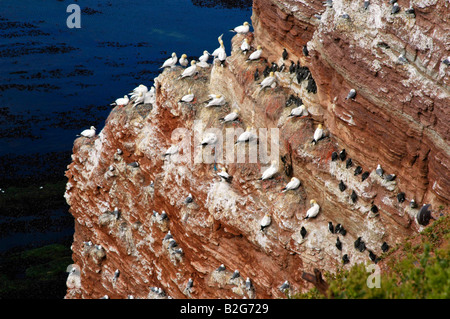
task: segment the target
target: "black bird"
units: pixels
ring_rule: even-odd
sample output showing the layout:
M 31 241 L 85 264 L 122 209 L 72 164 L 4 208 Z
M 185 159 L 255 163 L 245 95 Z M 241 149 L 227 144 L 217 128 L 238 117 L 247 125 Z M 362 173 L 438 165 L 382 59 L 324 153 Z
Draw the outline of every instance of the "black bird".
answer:
M 338 155 L 337 152 L 333 151 L 335 152 L 332 152 L 331 157 L 332 161 L 334 161 L 338 159 Z
M 274 72 L 278 71 L 278 65 L 274 62 L 273 62 L 271 67 L 271 71 Z
M 328 228 L 331 233 L 334 233 L 334 227 L 331 221 L 329 222 L 328 223 Z
M 139 163 L 137 162 L 132 162 L 128 164 L 130 166 L 135 168 L 139 167 Z
M 302 226 L 300 233 L 303 239 L 304 239 L 307 233 L 307 230 Z
M 442 62 L 443 63 L 448 66 L 450 65 L 450 57 L 445 58 Z
M 414 17 L 415 17 L 415 9 L 411 7 L 411 8 L 406 9 L 405 12 L 405 13 Z
M 341 192 L 345 191 L 346 187 L 347 188 L 345 184 L 344 184 L 342 180 L 341 180 L 339 184 L 339 188 Z
M 302 50 L 304 55 L 307 56 L 309 56 L 309 52 L 306 45 L 304 45 Z
M 390 175 L 386 175 L 385 178 L 386 181 L 391 181 L 395 180 L 396 176 L 395 174 L 388 174 Z
M 189 194 L 185 200 L 184 202 L 185 204 L 189 204 L 189 203 L 193 202 L 193 198 L 191 194 Z
M 344 149 L 339 153 L 339 157 L 341 161 L 344 161 L 345 160 L 347 155 L 345 149 Z
M 283 72 L 285 69 L 285 65 L 286 64 L 282 63 L 279 69 L 279 72 Z
M 223 265 L 225 264 L 221 264 L 216 270 L 216 271 L 220 272 L 225 270 L 227 268 Z
M 282 59 L 285 60 L 287 59 L 288 55 L 288 53 L 286 49 L 284 47 L 282 54 Z
M 351 198 L 351 199 L 354 204 L 357 200 L 357 195 L 355 191 L 353 190 L 352 189 Z
M 410 208 L 417 208 L 417 204 L 413 198 L 410 202 Z
M 339 233 L 343 236 L 345 236 L 347 232 L 345 228 L 342 226 L 341 226 L 339 230 Z
M 368 172 L 364 172 L 362 175 L 362 181 L 366 180 L 369 176 L 371 174 Z
M 348 158 L 346 162 L 346 167 L 347 169 L 353 165 L 353 163 L 351 158 Z
M 361 239 L 363 238 L 359 237 L 355 240 L 354 245 L 355 249 L 358 249 L 359 246 L 361 242 Z
M 377 206 L 376 205 L 372 205 L 371 210 L 374 214 L 377 214 L 379 211 Z
M 424 204 L 418 212 L 416 217 L 419 224 L 425 226 L 429 224 L 430 219 L 432 219 L 431 212 L 431 211 L 427 209 L 432 205 L 430 204 Z
M 334 234 L 335 232 L 336 234 L 340 232 L 342 226 L 340 225 L 342 224 L 337 224 L 334 230 Z
M 344 264 L 346 264 L 350 262 L 350 261 L 347 254 L 343 255 L 342 259 Z
M 257 68 L 254 73 L 254 81 L 258 81 L 259 79 L 259 71 Z
M 293 95 L 291 94 L 287 100 L 286 101 L 285 106 L 288 107 L 296 101 L 298 99 Z
M 168 219 L 168 217 L 165 211 L 163 211 L 160 216 L 160 219 L 163 220 Z
M 291 64 L 289 68 L 289 72 L 290 74 L 295 73 L 296 69 L 296 64 L 292 61 L 291 60 Z
M 266 67 L 263 71 L 263 76 L 266 77 L 270 74 L 270 68 L 271 67 L 267 66 Z
M 377 257 L 370 249 L 369 252 L 369 257 L 373 262 L 377 263 L 378 261 Z
M 397 2 L 395 2 L 391 10 L 391 14 L 395 14 L 399 12 L 400 10 L 400 8 Z
M 403 192 L 401 192 L 397 194 L 397 199 L 399 203 L 403 203 L 405 200 L 405 193 Z
M 381 248 L 383 252 L 387 252 L 389 249 L 389 247 L 387 243 L 385 242 L 384 241 L 381 247 Z
M 339 237 L 337 237 L 337 240 L 335 246 L 336 244 L 337 249 L 341 251 L 342 249 L 342 244 L 340 240 L 339 241 Z
M 366 249 L 366 247 L 364 241 L 361 241 L 358 247 L 358 249 L 360 252 L 364 252 Z
M 370 2 L 369 0 L 364 0 L 364 9 L 367 10 L 369 6 Z
M 361 166 L 357 166 L 355 169 L 354 174 L 354 176 L 356 176 L 362 173 L 362 168 Z

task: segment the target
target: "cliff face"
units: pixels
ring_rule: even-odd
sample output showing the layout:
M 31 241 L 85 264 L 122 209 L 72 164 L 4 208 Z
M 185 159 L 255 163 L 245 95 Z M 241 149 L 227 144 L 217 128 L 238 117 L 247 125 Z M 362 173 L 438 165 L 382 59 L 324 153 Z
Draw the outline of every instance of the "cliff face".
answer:
M 408 203 L 413 197 L 418 204 L 431 203 L 435 211 L 442 205 L 446 208 L 450 200 L 449 103 L 449 68 L 441 62 L 449 48 L 449 4 L 445 1 L 414 1 L 415 18 L 404 13 L 407 3 L 399 1 L 402 11 L 394 16 L 387 2 L 373 0 L 366 11 L 359 2 L 335 0 L 325 11 L 320 1 L 292 1 L 254 0 L 252 22 L 254 33 L 234 36 L 231 55 L 223 68 L 218 64 L 200 71 L 195 78 L 177 80 L 182 67 L 167 69 L 155 79 L 156 103 L 113 108 L 103 130 L 93 139 L 79 138 L 74 143 L 73 160 L 65 174 L 69 179 L 65 196 L 75 220 L 73 259 L 80 269 L 81 286 L 68 289 L 66 298 L 125 298 L 130 295 L 139 298 L 284 298 L 278 287 L 289 280 L 291 294 L 311 287 L 302 278 L 303 271 L 311 272 L 316 268 L 332 271 L 342 264 L 342 255 L 347 254 L 350 261 L 345 267 L 369 260 L 368 253 L 356 251 L 352 243 L 361 236 L 369 249 L 379 256 L 384 240 L 391 246 L 422 228 L 415 220 L 417 209 L 410 208 Z M 199 159 L 213 158 L 211 147 L 201 148 L 198 144 L 207 128 L 221 134 L 242 132 L 247 127 L 268 128 L 268 157 L 258 157 L 257 163 L 230 163 L 215 150 L 216 163 Z M 259 92 L 263 69 L 273 62 L 286 64 L 286 71 L 275 73 L 277 85 Z M 264 60 L 249 63 L 238 47 L 246 36 L 253 47 L 262 46 Z M 310 115 L 299 118 L 287 118 L 294 105 L 285 106 L 290 95 L 300 96 Z M 300 81 L 288 71 L 291 61 L 309 69 L 313 80 Z M 270 155 L 278 161 L 279 171 L 273 180 L 259 181 L 262 171 L 270 165 Z M 203 103 L 211 93 L 223 94 L 228 102 L 225 106 L 205 108 Z M 354 165 L 347 169 L 345 161 L 331 161 L 331 153 L 344 149 Z M 312 198 L 322 207 L 316 218 L 304 220 Z M 235 108 L 239 109 L 239 122 L 224 124 L 218 120 Z M 301 180 L 301 188 L 284 193 L 280 192 L 293 175 Z M 310 142 L 318 123 L 323 124 L 326 136 L 315 145 Z M 346 236 L 329 233 L 328 221 L 342 224 L 347 231 Z M 388 182 L 374 173 L 379 163 L 387 174 L 396 174 L 396 180 Z M 197 99 L 191 104 L 178 102 L 190 87 Z M 224 166 L 233 178 L 231 183 L 221 180 L 217 173 Z M 267 213 L 271 216 L 272 224 L 261 232 L 260 221 Z M 179 144 L 179 154 L 162 157 L 171 144 Z M 364 182 L 354 171 L 358 165 L 371 174 Z M 253 146 L 239 145 L 230 149 L 255 154 Z M 178 245 L 172 249 L 164 238 L 169 230 Z M 408 63 L 398 65 L 397 56 L 404 51 Z M 358 91 L 355 99 L 345 99 L 351 87 Z M 396 197 L 399 192 L 406 193 L 406 202 L 399 203 Z M 244 288 L 247 276 L 252 280 L 253 290 Z M 151 287 L 163 288 L 165 297 L 153 292 Z M 349 198 L 353 189 L 359 197 L 355 203 Z M 190 291 L 185 290 L 189 277 L 194 281 Z M 193 197 L 193 203 L 183 203 L 189 192 Z M 240 278 L 230 279 L 235 269 L 240 271 Z M 338 235 L 342 243 L 341 252 L 335 245 Z M 284 62 L 281 57 L 284 47 L 289 55 Z M 346 189 L 340 192 L 339 181 L 345 182 Z M 373 204 L 379 208 L 378 215 L 371 212 Z M 304 239 L 300 233 L 302 226 L 308 231 Z M 253 81 L 256 68 L 261 79 Z M 112 212 L 116 207 L 120 212 L 118 219 Z M 351 20 L 339 17 L 346 11 Z M 313 15 L 323 11 L 320 21 Z M 168 219 L 158 217 L 164 210 Z M 216 270 L 223 263 L 226 271 Z M 139 167 L 129 166 L 133 162 L 139 162 Z M 302 52 L 307 45 L 308 57 Z M 114 280 L 117 268 L 121 274 Z

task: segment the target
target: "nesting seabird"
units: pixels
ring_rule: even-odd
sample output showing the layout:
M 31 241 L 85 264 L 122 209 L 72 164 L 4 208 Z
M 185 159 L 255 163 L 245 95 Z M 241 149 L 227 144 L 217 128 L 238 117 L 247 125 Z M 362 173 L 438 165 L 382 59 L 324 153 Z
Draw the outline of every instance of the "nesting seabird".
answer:
M 194 60 L 191 61 L 191 66 L 190 66 L 184 70 L 182 74 L 178 77 L 178 79 L 182 79 L 187 77 L 191 77 L 197 74 L 198 73 L 196 63 L 196 61 Z
M 300 232 L 301 237 L 302 235 L 302 239 L 304 239 L 307 233 L 307 231 L 305 227 L 303 226 L 302 225 Z
M 342 227 L 343 226 L 339 223 L 338 223 L 335 228 L 334 233 L 340 233 L 340 231 Z
M 271 166 L 264 171 L 261 178 L 258 179 L 260 180 L 264 180 L 271 179 L 278 171 L 278 164 L 276 160 L 274 160 L 271 162 Z
M 291 112 L 288 117 L 298 117 L 306 115 L 307 111 L 305 106 L 306 105 L 302 104 L 301 105 L 291 110 Z
M 313 144 L 316 144 L 323 136 L 323 129 L 322 124 L 319 124 L 314 133 L 313 140 Z
M 364 1 L 363 5 L 365 10 L 367 10 L 370 4 L 370 1 L 368 0 L 364 0 Z
M 119 269 L 117 269 L 114 274 L 113 279 L 115 282 L 117 280 L 120 274 L 120 273 Z
M 432 205 L 430 204 L 424 204 L 419 211 L 416 216 L 417 222 L 421 225 L 425 226 L 429 224 L 430 219 L 432 219 L 431 212 L 428 208 Z
M 450 65 L 450 56 L 448 57 L 447 57 L 441 62 L 448 66 Z
M 383 252 L 387 252 L 389 249 L 389 245 L 385 242 L 383 242 L 383 245 L 382 243 L 381 248 Z
M 403 203 L 405 200 L 405 193 L 403 192 L 401 192 L 397 194 L 397 199 L 399 203 Z
M 309 52 L 307 46 L 308 45 L 304 45 L 302 49 L 302 51 L 305 56 L 309 56 Z
M 194 93 L 193 94 L 190 87 L 188 90 L 188 93 L 182 97 L 179 101 L 180 102 L 182 102 L 189 103 L 193 101 L 195 96 Z
M 397 2 L 396 1 L 393 5 L 393 6 L 391 10 L 391 14 L 395 14 L 399 12 L 400 10 L 400 8 Z
M 298 188 L 299 187 L 301 183 L 299 179 L 295 177 L 292 177 L 289 183 L 283 188 L 281 192 L 286 192 L 290 190 L 294 190 Z
M 378 261 L 378 259 L 376 255 L 370 250 L 369 251 L 369 257 L 373 262 L 377 263 Z
M 350 158 L 348 158 L 346 162 L 346 169 L 350 168 L 353 164 L 352 159 Z
M 289 282 L 286 280 L 279 288 L 280 291 L 284 292 L 284 291 L 289 289 L 290 287 Z
M 135 161 L 136 162 L 132 162 L 127 165 L 130 166 L 134 168 L 135 168 L 139 167 L 139 163 Z
M 346 20 L 350 20 L 350 17 L 348 13 L 344 12 L 340 17 Z
M 146 93 L 144 93 L 144 104 L 154 104 L 156 102 L 156 98 L 155 87 L 152 87 L 150 91 Z
M 237 278 L 240 277 L 240 274 L 238 270 L 235 270 L 230 279 L 232 280 Z
M 350 196 L 353 203 L 355 203 L 357 200 L 357 195 L 355 191 L 353 189 L 351 195 L 352 196 Z
M 327 0 L 322 2 L 323 6 L 331 8 L 333 7 L 333 0 Z
M 344 264 L 346 264 L 350 262 L 350 261 L 347 254 L 344 254 L 342 258 Z
M 241 53 L 247 54 L 247 53 L 250 49 L 250 43 L 249 45 L 248 40 L 249 39 L 245 38 L 242 43 L 240 47 L 241 51 L 243 52 Z
M 239 116 L 239 113 L 237 109 L 235 109 L 230 113 L 225 116 L 226 117 L 220 118 L 219 117 L 219 121 L 223 122 L 224 123 L 233 122 L 237 120 Z
M 264 68 L 263 72 L 263 76 L 266 77 L 270 74 L 270 68 L 268 65 Z
M 377 214 L 379 211 L 378 207 L 376 205 L 372 204 L 371 209 L 370 209 L 372 213 Z
M 247 277 L 245 282 L 245 286 L 247 290 L 251 290 L 252 288 L 252 283 L 249 277 Z
M 391 181 L 395 180 L 396 176 L 395 174 L 389 174 L 385 176 L 385 180 L 387 181 Z
M 133 100 L 134 101 L 133 106 L 134 107 L 135 107 L 140 104 L 144 103 L 145 97 L 144 93 L 140 92 L 139 92 L 138 96 Z
M 344 149 L 343 148 L 339 154 L 339 157 L 341 161 L 344 161 L 346 159 L 347 153 L 346 155 L 346 150 Z
M 222 264 L 215 270 L 218 272 L 220 272 L 225 271 L 226 267 L 225 268 L 224 264 Z
M 184 67 L 185 67 L 189 64 L 188 61 L 187 56 L 186 54 L 182 54 L 182 55 L 179 60 L 179 64 Z
M 230 29 L 231 32 L 234 32 L 240 34 L 245 34 L 249 32 L 250 24 L 248 22 L 244 22 L 242 25 L 238 26 L 233 29 Z
M 278 65 L 274 62 L 273 61 L 270 69 L 270 70 L 275 73 L 276 72 L 278 71 Z
M 259 70 L 257 69 L 255 69 L 254 76 L 254 81 L 258 81 L 259 79 Z
M 400 64 L 404 64 L 408 62 L 406 58 L 403 54 L 400 54 L 397 59 L 397 62 Z
M 93 126 L 91 126 L 90 129 L 89 129 L 84 130 L 80 133 L 81 134 L 76 136 L 88 137 L 86 138 L 91 138 L 95 136 L 96 128 Z
M 178 248 L 174 250 L 173 253 L 174 254 L 182 255 L 183 253 L 183 249 L 182 248 Z
M 120 212 L 118 208 L 116 206 L 115 209 L 113 211 L 113 213 L 112 213 L 116 220 L 118 220 L 120 217 Z
M 240 143 L 244 143 L 249 142 L 253 140 L 257 139 L 257 135 L 252 132 L 250 127 L 248 127 L 247 126 L 246 131 L 239 135 L 236 142 L 235 141 L 235 145 Z
M 410 202 L 410 208 L 417 208 L 417 204 L 413 198 Z
M 189 278 L 186 286 L 186 290 L 190 290 L 193 286 L 193 282 L 192 278 Z
M 415 9 L 413 7 L 409 7 L 411 8 L 405 9 L 405 13 L 408 15 L 413 16 L 411 17 L 415 17 Z
M 255 51 L 251 54 L 250 55 L 247 59 L 247 61 L 254 61 L 260 59 L 262 52 L 262 48 L 259 44 L 257 47 L 257 50 Z
M 334 233 L 334 227 L 332 222 L 330 222 L 332 221 L 328 222 L 328 228 L 331 233 Z
M 120 149 L 117 149 L 116 153 L 119 155 L 122 155 L 123 153 L 124 152 Z
M 221 178 L 227 182 L 229 182 L 230 183 L 232 179 L 232 176 L 228 174 L 225 167 L 222 167 L 222 171 L 217 174 L 221 177 Z
M 382 165 L 378 164 L 376 169 L 375 171 L 378 176 L 383 177 L 384 171 L 381 166 Z
M 223 44 L 222 38 L 223 34 L 218 37 L 218 41 L 220 45 L 219 48 L 215 49 L 211 55 L 214 57 L 217 57 L 219 52 L 220 51 L 224 49 Z
M 313 218 L 317 216 L 319 212 L 320 208 L 320 207 L 314 199 L 311 199 L 310 202 L 311 207 L 308 210 L 304 219 Z
M 335 245 L 338 250 L 341 251 L 342 249 L 342 243 L 339 238 L 338 236 L 337 239 L 337 240 Z
M 226 101 L 224 96 L 220 94 L 215 95 L 211 94 L 209 96 L 210 98 L 207 102 L 209 103 L 204 107 L 217 106 L 222 106 L 226 104 Z
M 346 100 L 350 99 L 354 99 L 356 96 L 356 91 L 355 89 L 351 89 L 348 94 L 346 98 Z
M 174 67 L 176 64 L 178 60 L 177 56 L 175 52 L 173 52 L 171 56 L 171 58 L 167 59 L 160 68 L 160 69 L 168 67 Z
M 169 242 L 168 246 L 169 248 L 173 248 L 179 245 L 177 243 L 174 239 L 175 238 L 169 238 Z
M 364 172 L 361 176 L 362 181 L 366 180 L 369 176 L 371 174 L 368 172 Z
M 335 150 L 334 152 L 332 152 L 331 156 L 331 160 L 334 161 L 336 161 L 338 158 L 338 154 Z
M 356 176 L 362 173 L 362 168 L 361 166 L 357 166 L 355 169 L 354 174 L 354 176 Z
M 339 188 L 341 192 L 345 191 L 345 190 L 347 187 L 342 180 L 341 180 L 339 184 Z
M 264 79 L 260 84 L 260 91 L 267 87 L 273 87 L 276 82 L 275 81 L 276 79 L 274 75 L 274 72 L 271 71 L 269 74 L 269 76 Z
M 148 87 L 142 84 L 141 84 L 134 88 L 133 90 L 130 94 L 129 92 L 130 98 L 130 100 L 134 100 L 139 94 L 139 93 L 143 93 L 143 94 L 148 92 Z
M 206 135 L 201 142 L 201 146 L 206 147 L 204 146 L 211 145 L 212 145 L 216 143 L 218 139 L 215 133 L 210 133 Z
M 170 229 L 163 239 L 163 241 L 166 241 L 174 237 L 172 235 L 170 231 Z
M 184 201 L 185 204 L 188 204 L 193 202 L 193 197 L 191 193 L 189 193 L 187 197 Z
M 119 98 L 115 100 L 116 101 L 110 104 L 112 106 L 124 106 L 128 104 L 129 103 L 129 99 L 128 95 L 124 95 L 124 97 L 123 98 Z
M 265 215 L 262 219 L 260 223 L 260 230 L 262 231 L 269 226 L 270 226 L 271 222 L 271 218 L 269 214 L 265 214 Z
M 160 220 L 164 220 L 169 218 L 168 217 L 167 213 L 163 210 L 160 216 Z
M 210 53 L 206 50 L 204 50 L 202 56 L 200 56 L 198 60 L 199 60 L 200 63 L 207 63 L 208 59 L 209 61 Z
M 219 50 L 217 57 L 220 62 L 222 67 L 224 66 L 227 56 L 223 43 L 222 41 L 221 44 L 221 48 L 223 49 Z
M 366 250 L 366 246 L 364 241 L 360 241 L 359 245 L 357 249 L 361 252 L 364 252 Z
M 179 152 L 178 146 L 174 145 L 173 145 L 169 147 L 166 151 L 163 156 L 166 157 L 166 156 L 170 156 L 175 154 Z
M 339 230 L 339 233 L 343 236 L 345 236 L 347 232 L 345 228 L 342 226 L 341 226 Z
M 359 248 L 357 247 L 359 247 L 362 240 L 362 237 L 358 237 L 355 241 L 354 244 L 354 248 L 357 249 Z

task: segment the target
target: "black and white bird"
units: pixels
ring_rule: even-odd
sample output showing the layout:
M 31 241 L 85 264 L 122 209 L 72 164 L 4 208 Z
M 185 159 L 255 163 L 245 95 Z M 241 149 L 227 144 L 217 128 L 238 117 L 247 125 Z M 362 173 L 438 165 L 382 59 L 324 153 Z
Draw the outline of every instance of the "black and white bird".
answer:
M 260 180 L 267 180 L 272 178 L 277 174 L 278 170 L 278 164 L 276 160 L 272 160 L 271 165 L 271 166 L 264 171 L 261 178 L 257 179 Z
M 247 277 L 245 283 L 245 287 L 248 291 L 252 290 L 253 286 L 251 281 L 249 277 Z
M 165 157 L 175 155 L 179 150 L 177 145 L 171 145 L 165 152 L 163 155 Z
M 372 261 L 376 263 L 378 262 L 378 258 L 377 257 L 373 252 L 374 251 L 369 250 L 369 257 Z
M 241 44 L 241 47 L 240 48 L 243 54 L 247 54 L 247 53 L 250 49 L 250 45 L 247 38 L 245 38 Z
M 372 213 L 376 214 L 380 211 L 379 210 L 377 206 L 373 204 L 371 207 L 371 209 L 370 209 Z
M 432 205 L 430 204 L 423 204 L 423 205 L 419 211 L 416 216 L 417 220 L 417 222 L 421 225 L 425 226 L 429 224 L 430 220 L 433 218 L 429 209 L 429 207 Z
M 393 5 L 393 6 L 391 10 L 391 14 L 395 14 L 399 12 L 400 10 L 400 8 L 397 2 L 396 1 Z
M 307 233 L 307 231 L 303 225 L 300 231 L 300 233 L 302 237 L 302 239 L 304 239 Z
M 410 202 L 410 208 L 413 208 L 414 209 L 418 207 L 417 204 L 413 198 Z
M 389 174 L 385 176 L 385 180 L 387 181 L 391 181 L 395 180 L 396 176 L 395 174 Z
M 218 140 L 217 135 L 213 133 L 209 133 L 203 138 L 200 145 L 203 147 L 210 145 L 214 145 L 217 141 Z
M 336 161 L 338 158 L 338 154 L 335 150 L 334 152 L 332 152 L 331 156 L 331 160 L 334 161 Z
M 364 172 L 361 176 L 361 180 L 364 181 L 369 177 L 370 173 L 368 172 Z
M 290 287 L 290 285 L 288 281 L 286 280 L 279 288 L 280 291 L 285 292 L 286 289 L 287 291 Z
M 359 247 L 362 240 L 362 237 L 358 237 L 355 241 L 354 244 L 354 248 L 357 249 L 359 248 L 357 247 Z
M 364 0 L 363 6 L 365 10 L 367 10 L 370 4 L 370 1 L 368 0 Z
M 315 131 L 314 133 L 313 140 L 313 144 L 316 144 L 319 140 L 323 138 L 324 134 L 323 128 L 322 124 L 318 124 L 318 126 Z
M 130 163 L 129 162 L 128 166 L 135 168 L 139 167 L 139 163 L 135 161 Z
M 330 232 L 334 234 L 334 227 L 332 222 L 330 222 L 332 221 L 328 222 L 328 228 Z
M 402 64 L 404 64 L 408 62 L 408 61 L 404 55 L 405 54 L 400 54 L 397 59 L 397 63 Z
M 189 193 L 187 197 L 184 201 L 184 204 L 188 204 L 193 202 L 193 197 L 191 193 Z
M 309 53 L 308 49 L 306 45 L 304 45 L 302 49 L 303 54 L 306 56 L 310 55 L 309 54 Z
M 247 59 L 247 61 L 254 61 L 259 60 L 262 54 L 262 48 L 259 44 L 259 46 L 257 46 L 257 50 L 255 51 L 251 54 L 250 55 Z
M 192 278 L 189 278 L 186 286 L 186 290 L 190 291 L 193 286 L 193 282 Z
M 170 231 L 170 229 L 163 239 L 163 241 L 166 241 L 174 237 L 172 235 Z
M 301 105 L 291 110 L 291 112 L 288 117 L 298 117 L 308 115 L 308 113 L 304 104 L 301 104 Z
M 352 99 L 355 99 L 356 95 L 356 91 L 355 89 L 351 89 L 348 94 L 346 98 L 346 100 L 350 99 L 354 100 Z
M 346 264 L 350 262 L 350 261 L 347 254 L 344 254 L 342 258 L 344 264 Z
M 162 221 L 166 219 L 168 219 L 168 217 L 167 213 L 163 210 L 160 216 L 160 220 Z
M 116 101 L 110 104 L 112 106 L 124 106 L 128 104 L 129 103 L 129 99 L 128 95 L 126 95 L 122 98 L 119 98 L 115 100 Z
M 409 7 L 411 8 L 405 9 L 405 12 L 408 16 L 415 17 L 415 9 L 413 7 Z
M 441 62 L 448 66 L 450 66 L 450 56 L 448 57 L 447 57 Z
M 118 268 L 114 273 L 113 280 L 114 281 L 116 281 L 118 278 L 120 274 L 120 272 Z
M 352 189 L 351 198 L 352 202 L 354 203 L 356 202 L 358 197 L 357 196 L 356 192 L 353 190 Z
M 375 171 L 378 176 L 383 177 L 384 171 L 381 166 L 382 165 L 378 164 L 376 169 Z
M 339 188 L 341 192 L 345 191 L 347 187 L 342 180 L 341 180 L 339 184 Z
M 335 227 L 334 232 L 336 234 L 340 233 L 340 231 L 342 226 L 339 222 Z
M 286 49 L 287 48 L 284 48 L 282 54 L 282 59 L 285 60 L 288 58 L 288 53 Z
M 164 68 L 169 67 L 173 68 L 176 64 L 178 61 L 177 55 L 174 51 L 171 56 L 171 58 L 167 59 L 160 68 L 160 69 Z
M 385 242 L 383 242 L 383 245 L 382 243 L 381 248 L 383 252 L 387 252 L 389 249 L 389 245 Z
M 225 271 L 226 267 L 225 268 L 224 264 L 222 264 L 215 270 L 218 272 L 220 272 Z
M 221 123 L 226 123 L 233 122 L 237 120 L 238 120 L 239 116 L 239 111 L 237 109 L 233 109 L 233 111 L 225 116 L 226 117 L 220 118 L 219 117 L 219 121 L 223 122 Z
M 265 215 L 260 222 L 260 230 L 262 231 L 269 226 L 270 226 L 271 222 L 271 218 L 270 214 L 265 214 Z
M 339 157 L 341 161 L 344 161 L 346 159 L 347 153 L 346 155 L 346 150 L 344 149 L 343 148 L 339 154 Z
M 291 60 L 291 64 L 289 68 L 289 73 L 291 74 L 295 73 L 296 69 L 296 64 L 292 61 Z
M 397 199 L 399 203 L 403 203 L 405 200 L 405 193 L 403 192 L 401 192 L 397 194 Z
M 255 69 L 254 76 L 254 81 L 258 81 L 260 77 L 259 72 L 259 70 L 257 69 Z
M 222 171 L 217 174 L 225 181 L 229 183 L 231 182 L 232 178 L 232 176 L 228 174 L 225 167 L 222 167 Z
M 354 174 L 354 176 L 356 176 L 362 173 L 362 168 L 361 166 L 357 166 L 355 169 Z
M 337 249 L 340 251 L 342 251 L 342 243 L 339 238 L 338 236 L 337 239 L 336 244 L 335 244 Z
M 350 158 L 348 158 L 346 162 L 346 169 L 350 168 L 353 164 L 352 159 Z
M 232 280 L 237 278 L 240 277 L 240 272 L 237 270 L 235 270 L 232 275 L 230 279 Z
M 310 202 L 311 207 L 308 209 L 306 215 L 304 219 L 306 219 L 313 218 L 317 216 L 320 210 L 320 207 L 316 201 L 317 200 L 311 199 Z

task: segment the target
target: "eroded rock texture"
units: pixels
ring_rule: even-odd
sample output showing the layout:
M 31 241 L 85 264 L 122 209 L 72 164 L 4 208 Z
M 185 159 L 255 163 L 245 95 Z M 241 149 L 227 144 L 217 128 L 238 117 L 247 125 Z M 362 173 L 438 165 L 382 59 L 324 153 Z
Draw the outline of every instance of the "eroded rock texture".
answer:
M 156 104 L 113 108 L 104 128 L 94 139 L 79 138 L 74 143 L 73 160 L 66 173 L 68 180 L 66 196 L 76 223 L 73 247 L 73 261 L 80 267 L 81 287 L 68 289 L 66 298 L 128 298 L 273 298 L 285 297 L 278 287 L 286 280 L 290 283 L 290 294 L 312 287 L 301 278 L 303 271 L 313 273 L 314 268 L 330 271 L 369 260 L 368 249 L 380 256 L 383 241 L 391 246 L 421 229 L 416 220 L 417 208 L 410 208 L 409 201 L 413 199 L 420 205 L 430 202 L 435 212 L 446 213 L 450 199 L 449 112 L 449 67 L 442 62 L 450 50 L 449 1 L 411 1 L 416 16 L 404 13 L 410 2 L 398 1 L 402 11 L 393 15 L 388 1 L 372 0 L 366 11 L 362 2 L 335 0 L 331 9 L 314 0 L 295 1 L 254 0 L 252 22 L 254 33 L 235 36 L 232 41 L 232 52 L 223 68 L 216 62 L 211 68 L 201 69 L 195 78 L 176 80 L 182 71 L 181 67 L 166 70 L 155 79 Z M 227 131 L 237 134 L 247 127 L 268 129 L 269 143 L 258 145 L 268 147 L 267 155 L 254 163 L 229 163 L 210 147 L 198 147 L 205 131 L 212 129 L 223 134 L 225 144 Z M 286 65 L 285 71 L 275 73 L 277 86 L 260 91 L 263 70 L 273 62 Z M 260 44 L 263 49 L 263 59 L 251 63 L 239 48 L 246 36 L 254 49 Z M 296 104 L 285 105 L 291 95 L 301 98 L 310 115 L 294 118 L 287 117 Z M 228 102 L 225 106 L 205 108 L 203 103 L 211 93 L 222 93 Z M 270 164 L 271 155 L 278 161 L 279 171 L 272 180 L 259 181 L 261 174 Z M 321 206 L 317 218 L 304 220 L 312 198 Z M 219 119 L 237 107 L 240 122 L 223 124 Z M 294 175 L 302 184 L 296 191 L 280 192 Z M 325 138 L 315 144 L 311 142 L 318 123 L 324 126 Z M 374 173 L 378 163 L 396 179 L 388 181 Z M 330 221 L 346 228 L 346 234 L 333 234 L 327 229 Z M 191 104 L 178 102 L 190 87 L 197 98 Z M 362 252 L 355 250 L 353 242 L 361 236 L 368 248 Z M 222 179 L 217 174 L 224 166 L 233 178 L 230 184 Z M 179 153 L 165 157 L 161 155 L 174 143 L 180 147 Z M 305 77 L 288 72 L 292 62 L 301 66 Z M 261 231 L 260 222 L 266 213 L 271 216 L 272 224 Z M 344 161 L 331 159 L 332 153 L 343 150 L 348 154 Z M 354 172 L 357 165 L 370 175 L 363 182 Z M 279 129 L 279 153 L 271 143 L 277 136 L 269 129 Z M 239 145 L 230 149 L 249 151 L 250 145 Z M 396 196 L 403 191 L 407 200 L 399 204 Z M 357 93 L 355 99 L 345 99 L 353 87 Z M 163 240 L 169 231 L 178 246 L 172 246 L 170 239 Z M 197 163 L 201 156 L 217 161 Z M 346 253 L 351 261 L 343 266 L 342 258 Z M 245 284 L 247 276 L 253 283 L 249 291 Z M 398 62 L 399 54 L 404 54 L 407 63 Z M 239 270 L 241 276 L 231 280 L 234 270 Z M 284 47 L 289 54 L 285 61 L 281 58 Z M 183 203 L 190 192 L 194 202 Z M 336 249 L 337 236 L 342 243 L 342 250 Z M 193 281 L 192 289 L 185 289 L 190 277 Z M 354 203 L 351 198 L 352 190 L 359 196 Z M 341 181 L 347 186 L 342 192 L 338 186 Z M 347 158 L 352 158 L 352 166 L 346 168 Z M 257 68 L 261 79 L 253 80 Z M 227 268 L 223 271 L 216 270 L 222 263 Z M 114 278 L 115 269 L 120 269 L 120 276 Z M 139 167 L 129 166 L 133 162 L 139 162 Z M 370 211 L 375 204 L 379 212 Z M 164 210 L 168 218 L 160 218 Z M 302 226 L 307 232 L 303 239 Z

